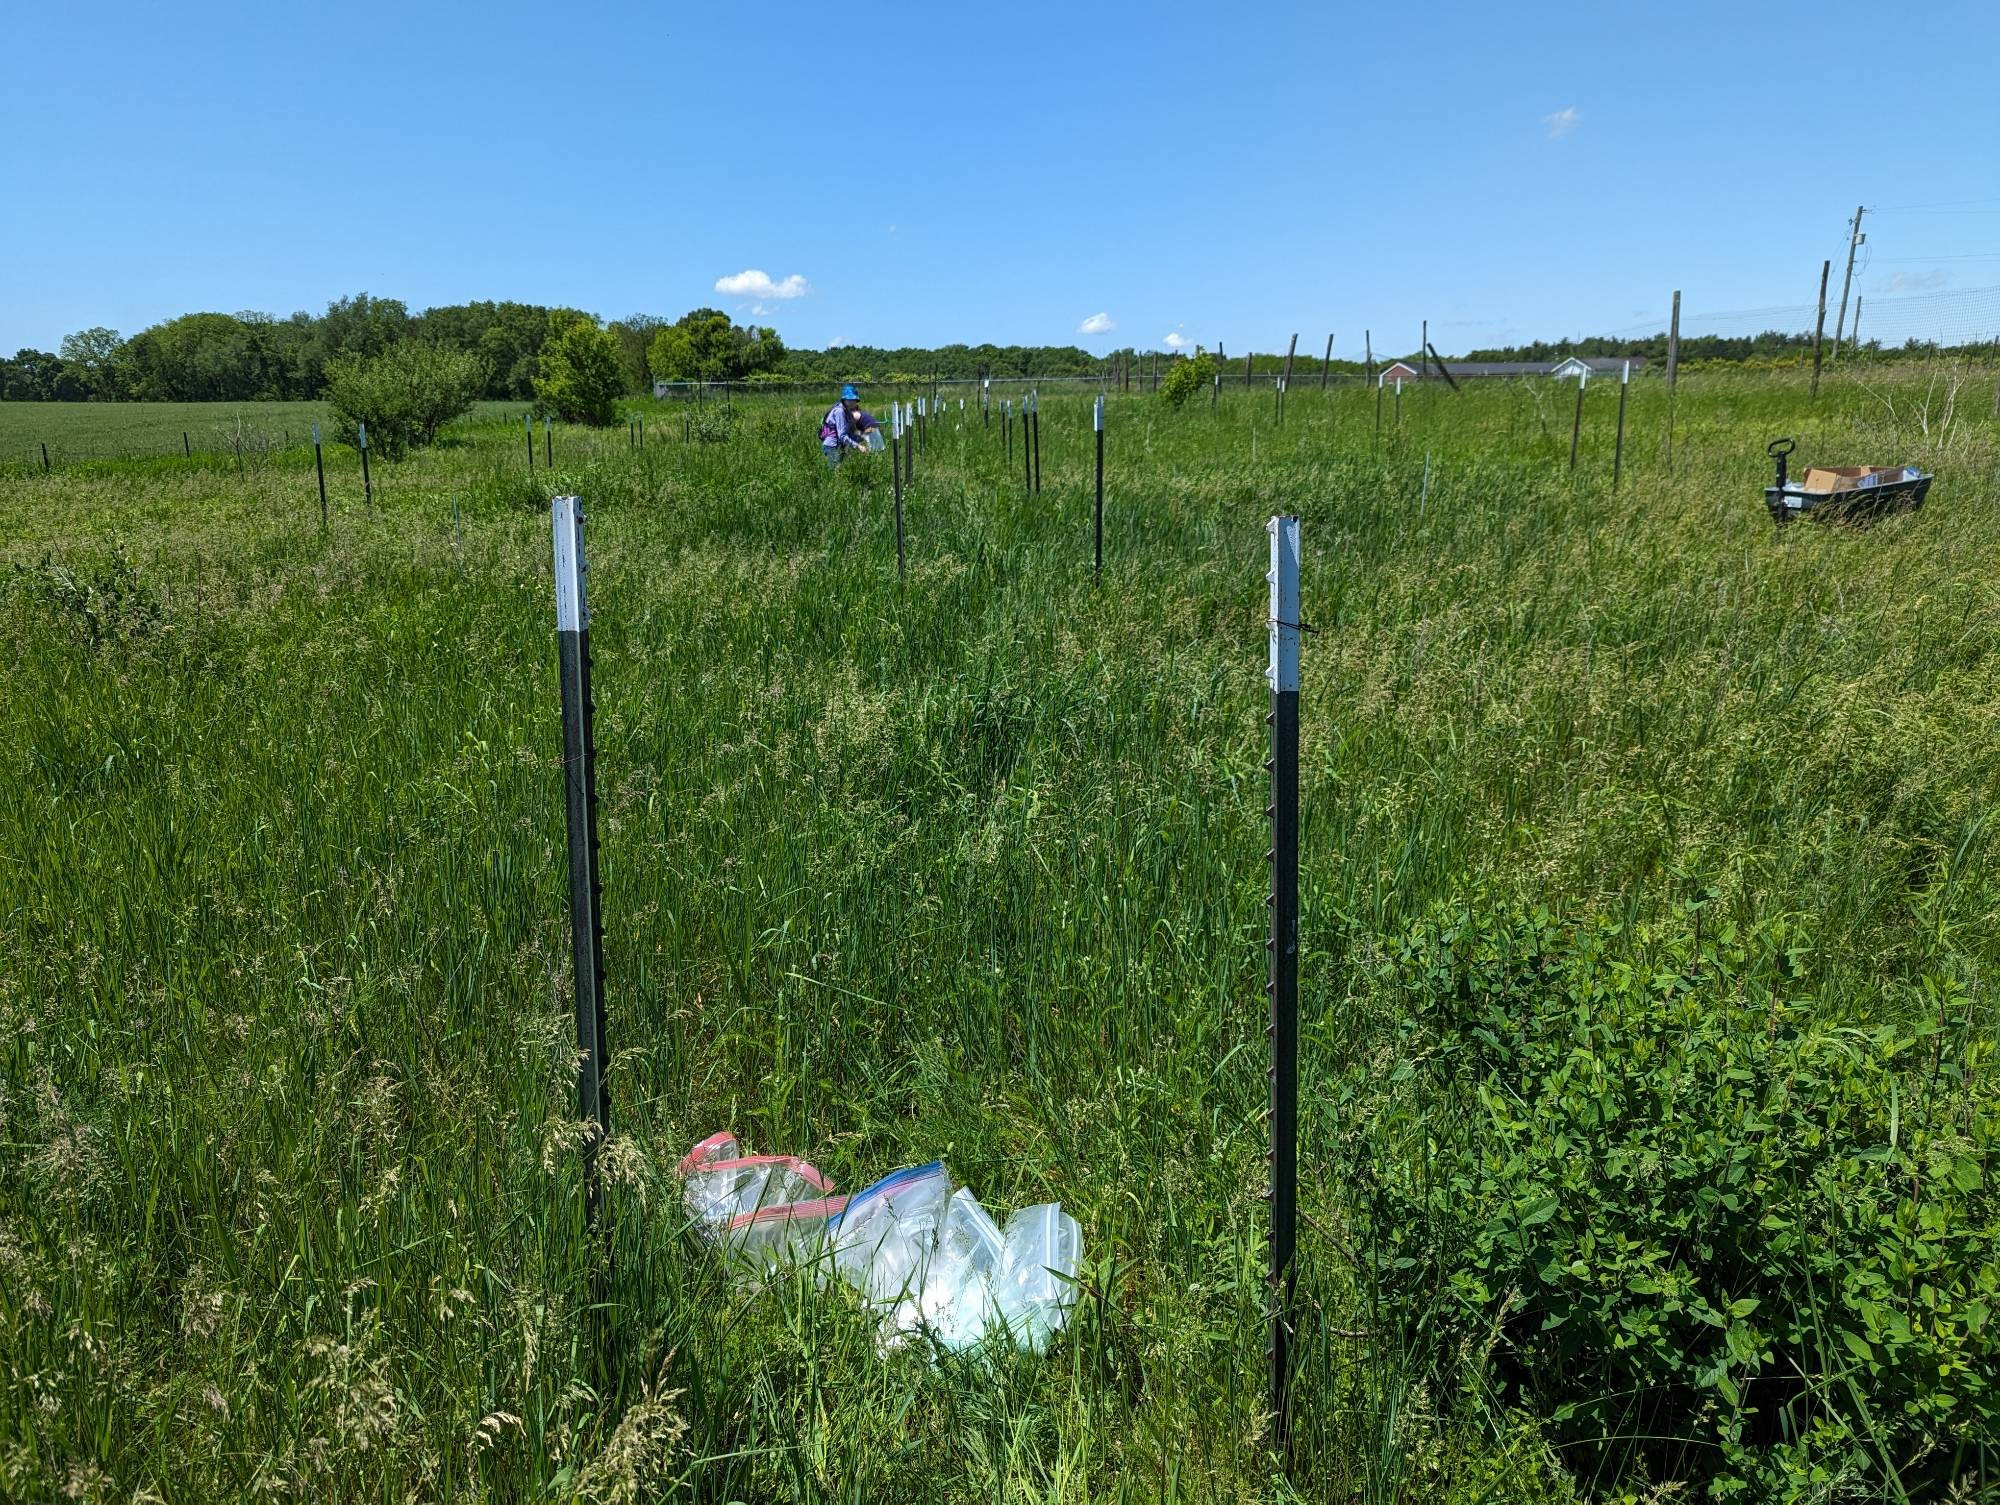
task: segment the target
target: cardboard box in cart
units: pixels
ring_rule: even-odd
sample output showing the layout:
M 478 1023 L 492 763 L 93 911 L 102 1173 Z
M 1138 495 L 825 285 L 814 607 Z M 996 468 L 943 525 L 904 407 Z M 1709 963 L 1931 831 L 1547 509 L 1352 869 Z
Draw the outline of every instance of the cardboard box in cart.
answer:
M 1887 467 L 1812 467 L 1807 470 L 1803 484 L 1804 490 L 1815 493 L 1831 493 L 1865 488 L 1912 478 L 1912 472 L 1901 466 Z

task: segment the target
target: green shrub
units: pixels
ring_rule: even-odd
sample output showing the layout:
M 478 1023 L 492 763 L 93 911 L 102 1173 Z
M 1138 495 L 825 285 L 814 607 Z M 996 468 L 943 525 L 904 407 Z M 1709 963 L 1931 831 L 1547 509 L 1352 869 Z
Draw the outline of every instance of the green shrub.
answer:
M 1966 995 L 1939 983 L 1909 1025 L 1827 1018 L 1802 986 L 1801 955 L 1780 929 L 1706 931 L 1696 903 L 1671 933 L 1623 935 L 1609 923 L 1569 928 L 1540 913 L 1487 921 L 1463 915 L 1418 926 L 1384 968 L 1407 1007 L 1397 1061 L 1363 1085 L 1342 1153 L 1361 1204 L 1363 1260 L 1422 1352 L 1485 1358 L 1504 1400 L 1539 1411 L 1570 1464 L 1594 1475 L 1705 1478 L 1716 1497 L 1780 1498 L 1839 1477 L 1882 1489 L 1940 1491 L 1969 1467 L 1966 1439 L 2000 1435 L 2000 1208 L 1991 1177 L 2000 1106 L 1971 1094 L 1994 1042 L 1951 1021 L 1969 1019 Z
M 108 562 L 98 567 L 61 564 L 47 553 L 34 568 L 16 561 L 12 568 L 13 594 L 41 606 L 71 643 L 94 651 L 154 634 L 164 627 L 164 610 L 158 597 L 142 582 L 122 543 L 114 547 Z
M 614 421 L 617 402 L 626 390 L 617 338 L 588 318 L 571 318 L 543 347 L 534 387 L 540 406 L 565 421 L 604 427 Z
M 725 402 L 710 402 L 698 407 L 692 415 L 688 432 L 695 441 L 705 443 L 725 443 L 733 436 L 737 423 L 737 414 L 733 405 Z
M 484 388 L 489 373 L 476 355 L 421 340 L 408 340 L 394 344 L 375 357 L 343 355 L 327 363 L 327 393 L 338 438 L 351 446 L 358 445 L 357 424 L 366 422 L 370 447 L 386 458 L 399 459 L 409 450 L 430 445 L 445 424 L 467 412 Z
M 1190 397 L 1208 389 L 1215 375 L 1216 368 L 1212 357 L 1198 350 L 1194 358 L 1174 362 L 1161 383 L 1158 396 L 1172 408 L 1180 409 Z

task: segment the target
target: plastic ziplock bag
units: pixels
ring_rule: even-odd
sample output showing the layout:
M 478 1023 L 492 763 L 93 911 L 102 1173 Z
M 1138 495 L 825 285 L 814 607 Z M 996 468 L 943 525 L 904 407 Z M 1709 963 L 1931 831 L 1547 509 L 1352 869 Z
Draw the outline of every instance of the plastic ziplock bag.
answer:
M 741 1152 L 738 1142 L 733 1135 L 723 1130 L 698 1142 L 678 1163 L 678 1174 L 685 1177 L 705 1162 L 740 1158 Z
M 765 1269 L 808 1263 L 822 1256 L 828 1243 L 830 1220 L 842 1212 L 850 1200 L 846 1197 L 833 1197 L 784 1204 L 738 1214 L 723 1226 L 720 1236 L 723 1247 L 733 1255 Z
M 993 1281 L 1000 1272 L 1004 1251 L 1003 1234 L 968 1188 L 953 1193 L 947 1205 L 936 1248 L 927 1267 L 917 1305 L 922 1324 L 941 1347 L 957 1353 L 977 1346 L 1001 1324 L 993 1295 Z
M 1043 1351 L 1052 1335 L 1061 1330 L 1076 1299 L 1081 1253 L 1081 1236 L 1078 1222 L 1055 1203 L 1025 1207 L 1009 1218 L 1003 1236 L 1003 1252 L 993 1290 L 996 1309 L 1017 1344 L 1037 1354 Z
M 834 1268 L 876 1309 L 893 1315 L 892 1326 L 905 1329 L 918 1323 L 915 1305 L 952 1186 L 941 1160 L 893 1172 L 855 1195 L 829 1227 Z
M 685 1203 L 692 1220 L 712 1233 L 724 1228 L 735 1217 L 790 1203 L 825 1198 L 833 1191 L 832 1184 L 809 1163 L 789 1156 L 754 1156 L 701 1162 L 685 1176 Z

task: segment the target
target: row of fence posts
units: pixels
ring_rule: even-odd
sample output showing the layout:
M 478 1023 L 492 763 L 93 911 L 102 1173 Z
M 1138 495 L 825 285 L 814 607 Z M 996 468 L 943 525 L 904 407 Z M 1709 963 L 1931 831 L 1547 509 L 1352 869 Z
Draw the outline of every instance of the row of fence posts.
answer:
M 1269 933 L 1267 941 L 1268 1065 L 1267 1383 L 1275 1445 L 1289 1471 L 1292 1429 L 1291 1386 L 1295 1337 L 1298 1081 L 1300 639 L 1309 629 L 1301 619 L 1299 518 L 1280 514 L 1265 524 L 1270 546 L 1268 635 L 1269 743 Z M 608 1030 L 590 632 L 583 506 L 576 496 L 558 496 L 551 506 L 574 1017 L 578 1060 L 577 1116 L 591 1127 L 580 1148 L 585 1228 L 598 1249 L 590 1265 L 588 1302 L 601 1325 L 609 1320 L 607 1282 L 611 1253 L 598 1152 L 611 1133 Z M 899 403 L 894 412 L 894 437 L 905 457 L 909 451 L 906 408 Z M 613 1335 L 602 1325 L 593 1333 L 607 1369 Z M 1093 411 L 1096 433 L 1103 436 L 1101 394 Z
M 927 447 L 929 426 L 938 406 L 925 394 L 895 405 L 894 466 L 897 482 L 899 572 L 906 564 L 906 543 L 901 488 L 913 482 L 915 451 Z M 1024 495 L 1040 495 L 1042 488 L 1038 389 L 1031 389 L 1022 399 L 1018 416 L 1012 399 L 1001 402 L 1002 450 L 1011 466 L 1016 417 L 1020 417 Z M 1095 398 L 1092 415 L 1097 467 L 1094 565 L 1100 578 L 1102 566 L 1102 502 L 1105 435 L 1103 394 Z M 1623 451 L 1631 369 L 1629 360 L 1622 369 L 1614 445 L 1613 490 L 1621 488 Z M 1380 440 L 1385 395 L 1393 396 L 1395 426 L 1402 423 L 1402 377 L 1392 384 L 1376 381 L 1375 436 Z M 320 424 L 312 424 L 312 438 L 322 527 L 326 525 L 329 512 Z M 1583 407 L 1588 373 L 1579 378 L 1573 415 L 1569 468 L 1573 474 L 1579 459 Z M 366 504 L 373 507 L 372 471 L 365 423 L 358 423 L 357 435 Z M 1273 382 L 1273 416 L 1276 427 L 1284 427 L 1289 388 L 1289 377 L 1281 372 Z M 628 448 L 637 452 L 645 447 L 645 420 L 628 419 Z M 533 412 L 523 414 L 528 469 L 535 469 Z M 544 415 L 543 465 L 553 468 L 553 419 Z M 984 425 L 991 426 L 990 378 L 981 378 L 980 404 Z M 1215 406 L 1220 386 L 1219 374 L 1211 384 L 1211 408 Z M 684 416 L 683 442 L 691 442 L 691 418 Z M 45 474 L 51 466 L 45 441 L 40 450 Z M 184 456 L 191 457 L 191 438 L 183 431 Z M 1371 367 L 1373 337 L 1365 336 Z M 1334 339 L 1330 334 L 1326 353 L 1329 360 Z M 1448 369 L 1438 360 L 1439 373 L 1448 377 Z

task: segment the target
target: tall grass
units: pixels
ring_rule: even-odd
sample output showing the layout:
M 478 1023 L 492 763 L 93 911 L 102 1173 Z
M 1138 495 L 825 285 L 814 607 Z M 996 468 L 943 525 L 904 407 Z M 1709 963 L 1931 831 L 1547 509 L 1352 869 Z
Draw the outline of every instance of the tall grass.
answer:
M 1997 934 L 1987 816 L 1996 788 L 1995 429 L 1962 406 L 1946 429 L 1922 375 L 1885 389 L 1708 375 L 1682 383 L 1670 469 L 1662 388 L 1635 385 L 1621 490 L 1610 491 L 1612 390 L 1589 390 L 1582 465 L 1567 475 L 1568 388 L 1406 393 L 1403 426 L 1375 436 L 1372 393 L 1294 391 L 1282 430 L 1260 394 L 1170 413 L 1151 399 L 1112 397 L 1104 585 L 1091 584 L 1088 397 L 1043 399 L 1044 493 L 1028 498 L 976 414 L 935 425 L 909 498 L 910 574 L 897 579 L 886 456 L 823 472 L 812 403 L 745 400 L 727 443 L 682 445 L 677 413 L 654 407 L 643 453 L 624 432 L 559 434 L 556 470 L 527 472 L 519 428 L 495 416 L 377 477 L 372 510 L 343 462 L 322 532 L 310 457 L 9 479 L 0 495 L 7 684 L 0 725 L 0 1395 L 0 1492 L 26 1498 L 900 1499 L 1537 1499 L 1624 1486 L 1579 1476 L 1473 1351 L 1441 1362 L 1380 1299 L 1335 1150 L 1362 1084 L 1398 1047 L 1378 952 L 1442 901 L 1660 922 L 1698 893 L 1743 925 L 1785 916 L 1817 954 L 1816 1009 L 1861 1018 L 1947 971 L 1969 988 L 1989 1036 Z M 1058 1198 L 1081 1219 L 1090 1263 L 1074 1325 L 1049 1357 L 984 1363 L 881 1354 L 849 1301 L 801 1282 L 734 1288 L 683 1229 L 669 1167 L 689 1141 L 726 1125 L 764 1150 L 807 1152 L 845 1188 L 933 1155 L 995 1207 Z M 1303 1311 L 1298 1470 L 1282 1483 L 1262 1417 L 1263 517 L 1303 514 L 1310 641 L 1305 669 Z M 614 1127 L 608 1309 L 585 1310 L 596 1250 L 580 1224 L 546 497 L 581 493 L 590 517 Z M 1768 524 L 1763 443 L 1789 431 L 1813 459 L 1934 465 L 1931 507 L 1863 533 Z M 108 586 L 114 545 L 131 561 L 138 603 Z

